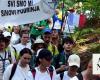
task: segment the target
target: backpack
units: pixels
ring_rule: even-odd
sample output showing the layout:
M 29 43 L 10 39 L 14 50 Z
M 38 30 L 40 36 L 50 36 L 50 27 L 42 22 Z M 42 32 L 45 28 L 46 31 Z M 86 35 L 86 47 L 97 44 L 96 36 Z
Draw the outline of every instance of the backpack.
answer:
M 51 79 L 52 80 L 53 74 L 53 67 L 51 65 L 48 70 L 49 70 L 50 75 Z M 31 70 L 34 80 L 35 79 L 36 71 L 34 68 Z
M 17 67 L 17 63 L 18 62 L 14 63 L 12 67 L 11 72 L 9 79 L 10 80 L 11 80 L 14 75 L 15 72 Z
M 77 74 L 76 76 L 79 80 L 83 80 L 83 77 L 81 73 Z M 64 72 L 63 72 L 61 73 L 60 74 L 60 80 L 63 80 Z

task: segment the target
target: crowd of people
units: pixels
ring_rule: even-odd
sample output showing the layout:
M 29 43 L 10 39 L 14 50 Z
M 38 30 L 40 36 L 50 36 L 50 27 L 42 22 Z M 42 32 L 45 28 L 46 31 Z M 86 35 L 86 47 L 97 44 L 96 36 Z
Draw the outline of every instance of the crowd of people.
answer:
M 74 40 L 67 34 L 64 37 L 61 35 L 62 29 L 61 30 L 62 23 L 61 19 L 57 17 L 58 11 L 56 15 L 55 14 L 52 20 L 51 19 L 43 20 L 42 21 L 30 24 L 21 25 L 13 26 L 11 31 L 11 27 L 0 29 L 0 80 L 99 80 L 100 78 L 100 77 L 92 75 L 92 61 L 90 60 L 88 65 L 86 69 L 85 70 L 81 70 L 81 66 L 84 66 L 84 64 L 81 65 L 81 59 L 79 55 L 75 53 L 74 54 L 72 48 L 76 45 Z M 52 25 L 53 27 L 51 28 L 50 26 Z M 57 26 L 61 26 L 59 27 L 57 29 Z M 52 24 L 55 23 L 57 24 Z M 53 21 L 54 19 L 54 23 Z

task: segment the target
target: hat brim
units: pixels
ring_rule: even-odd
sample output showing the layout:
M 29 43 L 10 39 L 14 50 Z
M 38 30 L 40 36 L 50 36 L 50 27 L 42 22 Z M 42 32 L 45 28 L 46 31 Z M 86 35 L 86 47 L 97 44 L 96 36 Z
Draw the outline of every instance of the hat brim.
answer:
M 77 63 L 69 63 L 69 66 L 77 66 L 79 69 L 80 65 Z

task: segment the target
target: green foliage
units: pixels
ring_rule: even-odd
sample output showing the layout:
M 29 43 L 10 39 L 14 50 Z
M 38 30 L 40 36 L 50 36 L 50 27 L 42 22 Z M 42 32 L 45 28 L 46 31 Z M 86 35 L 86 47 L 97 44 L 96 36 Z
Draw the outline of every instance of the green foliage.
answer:
M 84 29 L 80 29 L 76 28 L 74 34 L 71 35 L 76 42 L 77 44 L 75 45 L 80 46 L 84 46 L 88 47 L 88 51 L 91 52 L 96 53 L 100 53 L 100 44 L 99 44 L 94 40 L 93 43 L 91 39 L 94 39 L 97 37 L 97 39 L 100 35 L 100 0 L 60 0 L 59 4 L 59 8 L 62 8 L 61 3 L 64 3 L 64 10 L 68 10 L 70 7 L 73 8 L 74 8 L 75 4 L 81 2 L 82 2 L 83 6 L 82 7 L 78 7 L 76 8 L 80 14 L 80 12 L 81 12 L 85 13 L 87 10 L 90 11 L 89 16 L 91 16 L 87 19 L 87 23 L 85 28 Z M 88 43 L 88 44 L 86 43 L 87 41 Z M 82 45 L 79 44 L 83 43 L 82 44 Z M 79 50 L 74 50 L 77 51 L 78 51 Z M 75 52 L 77 53 L 79 52 Z
M 82 10 L 82 12 L 85 12 L 87 10 L 91 11 L 90 15 L 92 15 L 92 17 L 100 17 L 100 0 L 60 0 L 59 2 L 59 6 L 61 9 L 61 3 L 64 3 L 64 7 L 66 11 L 67 10 L 71 7 L 74 7 L 75 4 L 79 2 L 82 2 L 83 4 L 82 8 L 77 10 Z M 80 7 L 79 6 L 79 8 L 80 8 Z
M 79 29 L 77 27 L 75 31 L 73 35 L 72 33 L 72 36 L 75 41 L 80 39 L 82 40 L 80 41 L 85 41 L 81 39 L 84 37 L 84 35 L 86 35 L 92 33 L 94 33 L 94 29 L 93 28 L 89 28 Z
M 91 43 L 89 46 L 89 47 L 88 51 L 94 53 L 100 53 L 100 44 L 96 43 Z

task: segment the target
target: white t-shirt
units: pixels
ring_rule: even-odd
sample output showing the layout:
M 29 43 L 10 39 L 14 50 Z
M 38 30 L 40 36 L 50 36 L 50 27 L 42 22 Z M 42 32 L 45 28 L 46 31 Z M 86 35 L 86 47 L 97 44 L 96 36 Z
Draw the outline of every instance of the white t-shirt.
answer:
M 28 65 L 26 66 L 28 67 L 23 68 L 18 65 L 20 64 L 18 64 L 15 72 L 12 78 L 12 80 L 26 80 L 27 74 L 30 69 Z M 10 74 L 11 76 L 11 71 L 13 64 L 9 65 L 5 71 L 3 76 L 3 80 L 9 80 Z
M 63 80 L 79 80 L 76 76 L 72 77 L 68 76 L 68 72 L 66 71 L 65 71 L 63 76 Z M 55 80 L 61 80 L 60 75 L 59 73 L 58 75 L 57 75 Z
M 27 48 L 31 50 L 31 43 L 26 43 L 28 44 L 24 45 L 21 43 L 15 45 L 14 46 L 18 53 L 19 53 L 22 49 Z
M 51 79 L 49 71 L 44 72 L 42 73 L 38 68 L 37 66 L 35 69 L 36 70 L 35 79 L 34 78 L 31 72 L 29 70 L 28 75 L 28 76 L 26 80 L 51 80 Z M 56 74 L 55 68 L 53 72 L 52 80 L 55 80 Z
M 18 34 L 14 34 L 16 33 L 12 32 L 11 41 L 10 40 L 12 46 L 13 45 L 18 44 L 20 39 L 20 35 Z

